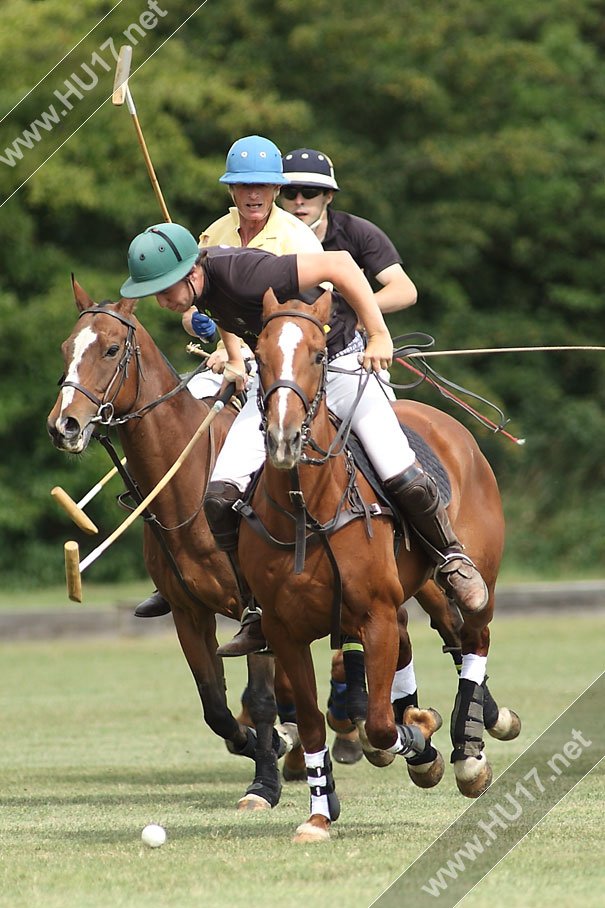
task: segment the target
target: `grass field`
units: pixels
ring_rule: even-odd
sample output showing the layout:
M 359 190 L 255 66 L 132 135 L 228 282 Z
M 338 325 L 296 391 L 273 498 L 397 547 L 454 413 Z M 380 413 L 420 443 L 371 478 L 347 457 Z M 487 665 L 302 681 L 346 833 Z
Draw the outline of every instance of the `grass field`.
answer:
M 381 771 L 365 763 L 335 769 L 343 810 L 331 843 L 298 848 L 289 842 L 296 825 L 307 816 L 308 796 L 305 784 L 286 784 L 279 807 L 267 814 L 239 816 L 233 807 L 251 778 L 251 763 L 230 756 L 202 722 L 197 695 L 175 637 L 170 635 L 151 639 L 2 645 L 1 707 L 3 740 L 0 752 L 0 907 L 5 908 L 165 908 L 248 906 L 335 908 L 366 908 L 469 803 L 457 793 L 449 766 L 441 786 L 427 793 L 411 786 L 402 760 Z M 501 703 L 516 708 L 525 723 L 520 739 L 511 743 L 487 741 L 496 776 L 603 670 L 604 614 L 597 615 L 495 619 L 489 669 L 492 690 Z M 605 903 L 604 772 L 599 766 L 463 901 L 467 908 L 601 908 Z M 434 742 L 448 755 L 448 719 L 455 688 L 454 673 L 433 632 L 419 618 L 411 623 L 422 703 L 440 709 L 445 721 Z M 149 821 L 164 824 L 170 837 L 163 849 L 149 850 L 140 843 L 140 831 Z M 243 663 L 232 659 L 228 665 L 229 697 L 234 709 L 243 683 Z M 315 648 L 322 702 L 326 696 L 329 652 L 324 641 Z

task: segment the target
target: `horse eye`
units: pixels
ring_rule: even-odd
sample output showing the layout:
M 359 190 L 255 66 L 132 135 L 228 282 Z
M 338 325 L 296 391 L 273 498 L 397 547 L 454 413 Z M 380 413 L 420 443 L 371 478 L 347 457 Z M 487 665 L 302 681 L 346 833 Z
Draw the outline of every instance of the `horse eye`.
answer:
M 109 357 L 113 357 L 118 353 L 120 348 L 118 344 L 112 344 L 108 349 L 106 352 L 105 356 Z
M 315 363 L 317 364 L 321 364 L 324 362 L 325 358 L 325 351 L 321 350 L 316 354 L 315 359 Z

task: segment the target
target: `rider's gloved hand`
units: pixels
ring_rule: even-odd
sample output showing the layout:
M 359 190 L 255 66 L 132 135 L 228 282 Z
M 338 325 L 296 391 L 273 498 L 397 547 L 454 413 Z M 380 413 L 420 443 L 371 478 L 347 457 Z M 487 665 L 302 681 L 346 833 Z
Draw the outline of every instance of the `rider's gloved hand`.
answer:
M 197 311 L 193 313 L 191 320 L 191 325 L 197 336 L 203 341 L 207 342 L 213 339 L 217 330 L 215 322 L 208 316 L 201 312 Z

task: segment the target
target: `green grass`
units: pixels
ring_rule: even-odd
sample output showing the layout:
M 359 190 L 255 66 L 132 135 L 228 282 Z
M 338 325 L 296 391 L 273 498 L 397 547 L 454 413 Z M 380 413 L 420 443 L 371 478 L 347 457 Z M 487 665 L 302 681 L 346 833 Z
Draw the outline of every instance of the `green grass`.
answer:
M 0 756 L 0 907 L 5 908 L 128 908 L 257 905 L 265 907 L 366 908 L 444 828 L 470 804 L 457 793 L 449 766 L 440 787 L 426 793 L 410 785 L 402 759 L 381 771 L 364 762 L 352 767 L 336 766 L 336 779 L 343 810 L 330 844 L 296 847 L 290 841 L 296 825 L 308 816 L 308 796 L 305 784 L 286 784 L 280 805 L 270 813 L 240 816 L 233 807 L 251 779 L 251 763 L 230 756 L 203 724 L 196 692 L 175 637 L 169 635 L 151 639 L 2 645 L 1 705 L 3 741 Z M 488 740 L 487 748 L 496 776 L 539 735 L 602 670 L 604 615 L 500 619 L 494 621 L 489 671 L 494 695 L 521 714 L 524 724 L 520 739 L 507 743 Z M 464 901 L 472 908 L 602 908 L 604 887 L 602 806 L 605 795 L 604 772 L 593 771 Z M 456 683 L 452 667 L 423 619 L 411 623 L 422 704 L 438 707 L 446 721 L 434 741 L 448 754 L 447 724 Z M 149 850 L 140 843 L 140 829 L 150 821 L 165 824 L 169 838 L 163 849 Z M 227 668 L 231 706 L 236 708 L 243 681 L 242 660 L 231 660 Z M 329 652 L 324 641 L 315 648 L 322 704 L 326 698 Z

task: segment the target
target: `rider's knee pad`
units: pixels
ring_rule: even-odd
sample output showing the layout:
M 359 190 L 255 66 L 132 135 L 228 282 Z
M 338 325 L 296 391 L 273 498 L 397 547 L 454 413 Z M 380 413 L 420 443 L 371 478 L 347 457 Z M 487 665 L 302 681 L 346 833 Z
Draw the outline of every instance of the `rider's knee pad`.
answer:
M 240 499 L 241 493 L 239 489 L 234 483 L 227 481 L 211 481 L 208 485 L 204 499 L 204 511 L 210 528 L 214 536 L 218 548 L 224 551 L 234 551 L 237 546 L 238 530 L 240 518 L 239 514 L 233 510 L 233 504 Z

